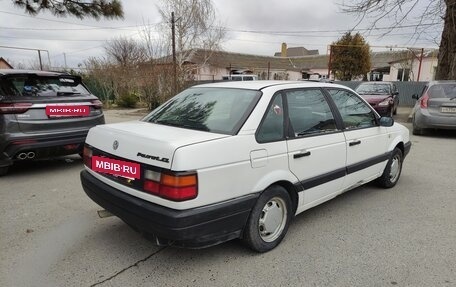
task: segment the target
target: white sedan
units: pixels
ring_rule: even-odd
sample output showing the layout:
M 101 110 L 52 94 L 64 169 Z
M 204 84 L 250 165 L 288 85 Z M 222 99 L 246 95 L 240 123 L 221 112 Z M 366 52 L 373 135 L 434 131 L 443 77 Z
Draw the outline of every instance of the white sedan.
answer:
M 254 250 L 261 252 L 270 251 L 282 241 L 293 217 L 348 190 L 374 180 L 382 187 L 391 188 L 398 182 L 404 158 L 410 150 L 409 131 L 389 117 L 380 117 L 365 100 L 348 87 L 327 83 L 279 81 L 253 81 L 249 82 L 228 82 L 200 85 L 185 90 L 156 109 L 140 121 L 103 125 L 91 129 L 87 137 L 84 153 L 85 170 L 81 172 L 82 187 L 91 199 L 160 245 L 176 245 L 192 248 L 206 247 L 240 237 Z

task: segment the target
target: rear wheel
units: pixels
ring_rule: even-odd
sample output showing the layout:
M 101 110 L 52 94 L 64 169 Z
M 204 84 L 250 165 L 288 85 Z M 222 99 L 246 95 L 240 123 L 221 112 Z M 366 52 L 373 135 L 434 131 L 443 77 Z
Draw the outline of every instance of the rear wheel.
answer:
M 392 155 L 387 164 L 381 177 L 377 179 L 377 184 L 382 187 L 386 188 L 390 188 L 394 186 L 395 186 L 398 181 L 401 174 L 403 159 L 403 155 L 402 151 L 398 148 L 396 147 L 393 151 Z
M 287 191 L 282 186 L 271 186 L 262 193 L 252 210 L 244 231 L 244 242 L 252 249 L 258 252 L 265 252 L 273 249 L 282 241 L 288 229 L 289 223 L 292 217 L 292 206 L 290 197 Z

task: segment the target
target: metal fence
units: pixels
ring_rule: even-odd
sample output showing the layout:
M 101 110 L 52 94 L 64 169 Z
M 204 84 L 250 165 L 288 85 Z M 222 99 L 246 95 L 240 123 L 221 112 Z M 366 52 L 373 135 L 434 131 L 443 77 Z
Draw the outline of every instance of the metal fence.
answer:
M 423 89 L 427 82 L 409 82 L 393 81 L 397 87 L 399 94 L 399 106 L 408 107 L 414 107 L 416 100 L 411 97 L 415 94 L 421 95 Z M 362 81 L 335 81 L 334 83 L 346 86 L 354 90 Z M 221 82 L 223 80 L 209 80 L 205 81 L 197 81 L 191 84 L 201 84 L 217 82 Z
M 399 94 L 399 105 L 406 107 L 414 107 L 416 100 L 412 98 L 412 94 L 416 94 L 420 95 L 423 89 L 427 82 L 403 82 L 398 81 L 394 82 L 397 87 Z M 363 81 L 336 81 L 335 83 L 339 84 L 344 85 L 350 88 L 355 89 Z

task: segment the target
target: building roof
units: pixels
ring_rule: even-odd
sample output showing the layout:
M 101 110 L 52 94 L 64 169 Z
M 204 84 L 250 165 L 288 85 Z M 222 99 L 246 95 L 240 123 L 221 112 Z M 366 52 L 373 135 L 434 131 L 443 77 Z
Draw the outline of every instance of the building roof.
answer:
M 329 55 L 313 55 L 298 57 L 281 57 L 256 55 L 219 51 L 212 51 L 200 49 L 195 49 L 190 53 L 185 62 L 191 64 L 201 64 L 205 63 L 211 66 L 235 70 L 242 70 L 267 69 L 269 64 L 270 69 L 294 71 L 309 71 L 315 69 L 324 69 L 328 68 Z M 400 50 L 402 51 L 371 52 L 371 59 L 372 69 L 376 69 L 385 67 L 389 67 L 390 63 L 409 58 L 411 53 L 407 50 Z M 171 62 L 171 55 L 161 59 L 167 62 Z M 426 55 L 431 56 L 435 55 L 435 51 Z
M 0 57 L 0 62 L 2 63 L 11 69 L 13 69 L 13 65 L 12 67 L 3 57 Z
M 309 50 L 303 47 L 293 47 L 291 48 L 287 48 L 287 57 L 299 57 L 313 55 L 318 55 L 320 51 L 316 50 Z M 273 55 L 276 57 L 281 57 L 281 52 L 277 52 Z

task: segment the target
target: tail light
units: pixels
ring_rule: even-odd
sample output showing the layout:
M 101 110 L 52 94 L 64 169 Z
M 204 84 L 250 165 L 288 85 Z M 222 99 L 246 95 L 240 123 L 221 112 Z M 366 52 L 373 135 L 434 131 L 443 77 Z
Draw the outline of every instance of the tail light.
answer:
M 91 148 L 89 146 L 85 145 L 83 151 L 83 162 L 87 167 L 92 168 L 92 158 L 93 152 Z
M 161 197 L 167 199 L 175 201 L 183 201 L 196 198 L 198 193 L 197 178 L 197 172 L 185 173 L 162 173 L 150 170 L 146 170 L 144 174 L 144 182 L 143 189 L 147 192 Z
M 98 109 L 102 108 L 103 104 L 100 100 L 95 100 L 91 101 L 92 105 L 95 109 Z
M 32 105 L 32 103 L 0 103 L 0 114 L 18 114 L 26 112 Z
M 421 98 L 420 101 L 420 107 L 424 109 L 427 109 L 428 108 L 428 104 L 429 96 L 426 92 Z

